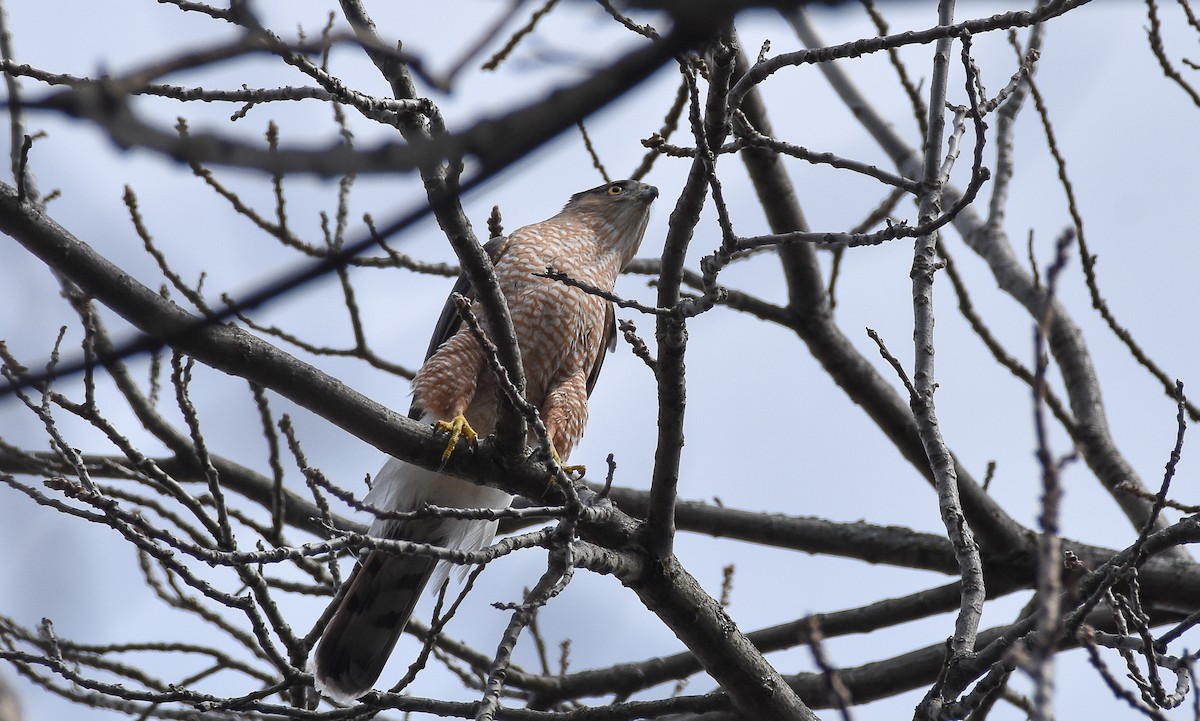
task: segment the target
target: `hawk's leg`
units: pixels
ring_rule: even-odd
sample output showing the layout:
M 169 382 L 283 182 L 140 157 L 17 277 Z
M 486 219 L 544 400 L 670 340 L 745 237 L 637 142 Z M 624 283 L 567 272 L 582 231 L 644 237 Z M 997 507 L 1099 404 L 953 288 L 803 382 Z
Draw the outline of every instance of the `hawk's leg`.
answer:
M 586 466 L 582 465 L 567 465 L 562 459 L 553 443 L 550 446 L 551 454 L 558 465 L 568 477 L 577 473 L 579 477 L 583 477 L 586 473 Z
M 442 455 L 442 464 L 446 463 L 454 452 L 460 438 L 465 436 L 470 444 L 475 444 L 479 434 L 469 425 L 464 415 L 460 413 L 449 421 L 438 420 L 435 425 L 436 430 L 443 430 L 451 432 L 447 446 Z
M 466 329 L 460 329 L 433 352 L 413 379 L 413 405 L 424 411 L 424 417 L 450 420 L 437 420 L 435 429 L 450 431 L 450 438 L 442 456 L 443 465 L 451 457 L 460 437 L 465 435 L 472 444 L 477 438 L 477 434 L 467 421 L 464 414 L 473 401 L 484 360 L 480 346 Z
M 566 374 L 551 386 L 541 409 L 543 418 L 549 439 L 550 451 L 555 460 L 569 476 L 575 473 L 582 475 L 587 471 L 583 465 L 568 466 L 564 463 L 580 438 L 587 418 L 587 396 L 586 375 L 583 371 L 577 370 Z

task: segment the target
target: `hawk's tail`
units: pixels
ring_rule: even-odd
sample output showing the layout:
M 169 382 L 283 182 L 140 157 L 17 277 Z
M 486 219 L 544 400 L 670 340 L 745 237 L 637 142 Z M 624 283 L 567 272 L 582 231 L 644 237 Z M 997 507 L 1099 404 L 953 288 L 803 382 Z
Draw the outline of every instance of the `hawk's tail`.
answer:
M 318 645 L 313 660 L 313 670 L 318 690 L 339 701 L 350 702 L 369 691 L 384 667 L 437 563 L 434 558 L 411 555 L 399 556 L 373 550 L 357 570 L 347 592 L 341 600 Z

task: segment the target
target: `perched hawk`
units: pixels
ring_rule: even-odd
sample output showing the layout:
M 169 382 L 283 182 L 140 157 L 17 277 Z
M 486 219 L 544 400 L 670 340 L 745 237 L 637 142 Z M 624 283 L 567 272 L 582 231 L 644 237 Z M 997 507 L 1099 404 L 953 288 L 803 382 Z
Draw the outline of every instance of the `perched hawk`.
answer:
M 618 275 L 637 252 L 646 228 L 650 205 L 658 195 L 656 187 L 625 179 L 575 194 L 558 215 L 493 240 L 485 246 L 508 304 L 526 376 L 526 398 L 538 408 L 557 456 L 565 461 L 583 433 L 587 418 L 587 399 L 597 379 L 605 353 L 616 345 L 613 304 L 582 290 L 536 275 L 551 267 L 591 286 L 611 291 Z M 312 666 L 319 689 L 340 702 L 355 699 L 372 688 L 436 567 L 443 575 L 449 566 L 424 556 L 406 556 L 372 550 L 349 580 L 349 586 L 316 648 Z M 452 302 L 448 301 L 436 326 L 425 363 L 413 379 L 411 416 L 452 431 L 447 457 L 460 433 L 490 435 L 498 418 L 496 386 L 479 343 L 461 321 Z M 468 508 L 507 508 L 511 495 L 390 458 L 379 472 L 365 501 L 379 508 L 399 511 L 420 509 L 424 504 Z M 496 521 L 430 518 L 409 521 L 375 520 L 370 527 L 371 536 L 408 540 L 471 552 L 492 543 Z M 453 291 L 470 296 L 469 280 L 461 276 Z

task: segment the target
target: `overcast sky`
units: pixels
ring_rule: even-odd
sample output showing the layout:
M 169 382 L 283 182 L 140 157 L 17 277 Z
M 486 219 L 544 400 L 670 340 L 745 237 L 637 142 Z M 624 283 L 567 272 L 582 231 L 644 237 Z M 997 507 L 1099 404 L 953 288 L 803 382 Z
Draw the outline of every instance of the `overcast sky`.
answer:
M 1075 185 L 1103 290 L 1117 315 L 1166 371 L 1199 389 L 1196 206 L 1200 182 L 1200 110 L 1159 72 L 1145 39 L 1145 5 L 1101 0 L 1051 23 L 1037 75 Z M 935 495 L 862 412 L 836 388 L 794 335 L 721 308 L 690 325 L 687 439 L 679 495 L 744 509 L 904 526 L 942 534 Z M 151 231 L 185 279 L 207 270 L 209 293 L 246 290 L 297 264 L 181 166 L 144 151 L 121 152 L 87 124 L 33 114 L 28 127 L 50 134 L 34 146 L 30 161 L 42 191 L 62 190 L 49 209 L 56 221 L 153 288 L 162 280 L 131 228 L 121 197 L 126 184 L 136 192 Z M 204 627 L 161 606 L 143 586 L 132 551 L 113 531 L 68 520 L 0 486 L 0 611 L 31 627 L 47 616 L 62 637 L 97 643 L 122 639 L 205 638 Z M 950 287 L 938 278 L 938 414 L 950 447 L 978 478 L 991 459 L 999 463 L 992 493 L 1020 522 L 1036 527 L 1038 488 L 1028 392 L 993 362 L 956 312 Z M 723 565 L 738 565 L 730 613 L 744 630 L 922 590 L 947 581 L 936 574 L 815 557 L 683 534 L 676 549 L 684 564 L 712 594 L 719 592 Z M 125 70 L 230 35 L 222 24 L 149 2 L 8 2 L 16 59 L 47 70 L 84 75 Z M 453 128 L 539 96 L 638 40 L 611 22 L 599 5 L 580 2 L 558 7 L 497 73 L 466 72 L 451 96 L 434 96 Z M 1061 297 L 1089 340 L 1116 442 L 1146 481 L 1156 486 L 1174 440 L 1174 407 L 1092 312 L 1076 258 L 1062 282 Z M 548 639 L 572 638 L 573 670 L 679 651 L 680 643 L 611 578 L 582 573 L 541 618 Z M 588 434 L 571 459 L 599 470 L 607 453 L 616 453 L 619 485 L 648 488 L 655 429 L 654 379 L 624 345 L 608 360 L 592 401 Z M 878 355 L 862 328 L 875 328 L 907 367 L 912 364 L 911 243 L 897 242 L 847 252 L 838 292 L 837 319 L 867 358 Z M 465 199 L 480 234 L 490 206 L 499 204 L 509 228 L 554 214 L 571 193 L 601 183 L 577 135 L 569 132 Z M 762 85 L 778 135 L 792 142 L 888 167 L 887 161 L 813 68 L 783 70 Z M 358 270 L 359 296 L 377 351 L 416 368 L 450 280 Z M 13 242 L 0 243 L 0 337 L 29 365 L 45 359 L 60 325 L 73 323 L 52 276 Z M 1071 219 L 1035 116 L 1028 108 L 1020 121 L 1006 230 L 1017 245 L 1033 232 L 1035 253 L 1043 264 Z M 470 42 L 460 25 L 495 12 L 495 3 L 458 1 L 433 3 L 369 3 L 383 33 L 444 71 Z M 636 166 L 644 150 L 632 140 L 656 130 L 679 78 L 666 67 L 643 86 L 589 121 L 589 131 L 611 173 L 622 176 Z M 885 195 L 876 187 L 846 173 L 789 161 L 793 181 L 813 230 L 842 230 L 858 222 Z M 234 459 L 263 468 L 264 447 L 244 385 L 213 374 L 201 376 L 209 446 Z M 488 603 L 515 600 L 539 575 L 544 557 L 530 552 L 507 557 L 490 570 L 451 634 L 490 650 L 505 617 Z M 1064 536 L 1120 549 L 1135 537 L 1127 522 L 1081 462 L 1065 472 Z M 302 412 L 296 414 L 309 460 L 350 487 L 382 465 L 381 452 Z M 997 333 L 1024 361 L 1032 357 L 1030 321 L 952 232 L 947 244 L 975 289 L 974 300 Z M 831 660 L 850 667 L 924 645 L 950 634 L 952 618 L 940 617 L 871 635 L 830 640 Z M 262 311 L 261 320 L 308 334 L 347 327 L 335 284 L 326 280 Z M 274 118 L 286 142 L 327 141 L 333 136 L 327 107 L 312 102 L 254 109 L 231 130 L 256 138 Z M 1141 718 L 1111 698 L 1077 652 L 1060 662 L 1061 718 L 1093 718 L 1092 703 L 1109 719 Z M 391 218 L 421 202 L 422 190 L 410 177 L 359 178 L 349 217 Z M 302 84 L 305 78 L 265 56 L 168 81 L 217 88 Z M 846 67 L 910 142 L 916 133 L 883 55 L 854 61 Z M 647 179 L 662 190 L 640 256 L 656 257 L 689 161 L 662 159 Z M 295 178 L 288 183 L 292 227 L 317 242 L 318 212 L 334 210 L 335 183 Z M 725 186 L 738 233 L 751 235 L 768 230 L 738 161 L 722 160 Z M 721 280 L 774 302 L 786 297 L 777 261 L 768 255 L 732 267 Z M 406 384 L 345 362 L 320 362 L 351 385 L 400 411 L 408 408 Z M 259 3 L 268 27 L 317 35 L 333 3 Z M 738 32 L 749 56 L 768 38 L 774 55 L 800 46 L 778 15 L 745 15 Z M 110 719 L 120 715 L 70 706 L 16 679 L 28 719 Z M 976 38 L 976 57 L 990 93 L 1003 86 L 1014 69 L 1011 50 L 1001 35 Z M 167 128 L 181 112 L 196 126 L 231 131 L 225 120 L 235 107 L 141 101 Z M 344 47 L 333 54 L 333 72 L 366 93 L 388 94 L 371 63 Z M 43 449 L 46 439 L 27 412 L 10 402 L 0 405 L 0 431 L 7 442 Z M 859 9 L 815 13 L 827 43 L 874 34 Z M 399 238 L 400 249 L 425 261 L 453 260 L 453 254 L 431 222 Z M 894 32 L 936 24 L 932 3 L 883 4 Z M 271 209 L 270 184 L 252 173 L 218 173 L 264 212 Z M 855 710 L 865 720 L 907 717 L 921 691 Z M 413 694 L 470 699 L 454 679 L 430 673 L 411 688 Z M 689 267 L 721 241 L 710 207 L 697 230 Z M 988 606 L 983 627 L 1009 622 L 1029 596 L 1022 593 Z M 1185 452 L 1174 489 L 1181 500 L 1194 503 L 1197 462 Z M 910 46 L 902 52 L 915 78 L 928 80 L 932 47 Z M 812 668 L 807 650 L 771 655 L 784 674 Z M 1165 40 L 1176 53 L 1196 52 L 1195 38 L 1172 21 Z M 306 631 L 324 604 L 316 600 L 284 609 Z M 75 446 L 103 451 L 93 431 L 65 421 Z M 384 679 L 402 674 L 417 645 L 406 637 Z M 652 303 L 644 278 L 625 277 L 617 292 Z M 1018 5 L 960 3 L 959 17 L 981 17 Z M 360 143 L 388 137 L 383 129 L 354 121 Z M 112 389 L 104 389 L 114 420 L 132 427 Z M 648 338 L 652 322 L 624 311 Z M 999 707 L 991 719 L 1021 718 L 1012 708 Z M 686 692 L 707 692 L 711 683 L 700 677 Z M 26 93 L 37 98 L 45 89 L 26 80 Z M 1065 435 L 1055 434 L 1056 451 L 1068 451 Z M 950 100 L 963 102 L 957 75 Z M 275 398 L 277 413 L 296 409 Z M 527 646 L 517 661 L 533 666 Z

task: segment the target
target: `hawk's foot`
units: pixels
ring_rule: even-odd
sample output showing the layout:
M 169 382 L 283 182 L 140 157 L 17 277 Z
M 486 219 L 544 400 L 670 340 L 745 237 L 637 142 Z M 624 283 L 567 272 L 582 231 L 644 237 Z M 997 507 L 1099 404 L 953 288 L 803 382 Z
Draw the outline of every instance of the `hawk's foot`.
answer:
M 582 465 L 568 465 L 562 460 L 552 442 L 550 446 L 551 453 L 555 461 L 568 477 L 577 474 L 581 479 L 586 473 L 586 466 Z
M 448 461 L 455 449 L 460 438 L 465 436 L 470 444 L 474 444 L 479 436 L 471 427 L 463 414 L 459 414 L 449 421 L 438 420 L 435 425 L 436 430 L 450 431 L 450 437 L 446 448 L 442 455 L 442 463 L 444 464 Z

